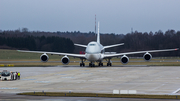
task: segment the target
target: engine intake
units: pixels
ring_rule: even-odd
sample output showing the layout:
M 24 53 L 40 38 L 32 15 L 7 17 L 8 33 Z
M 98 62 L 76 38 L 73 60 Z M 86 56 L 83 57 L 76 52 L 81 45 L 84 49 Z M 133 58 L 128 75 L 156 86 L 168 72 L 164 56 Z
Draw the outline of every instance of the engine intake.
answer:
M 121 62 L 124 64 L 127 64 L 129 62 L 129 58 L 125 55 L 124 54 L 121 58 Z
M 49 58 L 48 55 L 44 53 L 44 54 L 41 55 L 40 58 L 42 62 L 47 62 Z
M 69 60 L 70 61 L 68 57 L 67 56 L 63 56 L 65 57 L 62 57 L 61 62 L 66 65 L 69 64 Z
M 143 60 L 150 61 L 152 57 L 152 55 L 151 54 L 147 52 L 148 53 L 145 53 L 143 57 L 145 59 Z

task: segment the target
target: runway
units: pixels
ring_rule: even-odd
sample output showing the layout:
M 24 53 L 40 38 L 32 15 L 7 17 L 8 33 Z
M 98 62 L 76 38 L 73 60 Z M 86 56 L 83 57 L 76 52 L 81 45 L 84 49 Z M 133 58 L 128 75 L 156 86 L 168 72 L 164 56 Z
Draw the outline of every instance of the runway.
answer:
M 158 94 L 175 95 L 179 95 L 180 85 L 180 76 L 179 74 L 180 70 L 179 66 L 154 66 L 150 67 L 146 66 L 137 67 L 130 66 L 132 67 L 93 67 L 65 66 L 58 66 L 54 67 L 0 67 L 0 71 L 5 70 L 13 71 L 17 71 L 21 73 L 21 80 L 13 81 L 0 81 L 0 94 L 13 94 L 23 92 L 42 92 L 40 91 L 49 92 L 78 92 L 101 93 L 107 93 L 112 94 L 113 90 L 136 90 L 138 94 Z

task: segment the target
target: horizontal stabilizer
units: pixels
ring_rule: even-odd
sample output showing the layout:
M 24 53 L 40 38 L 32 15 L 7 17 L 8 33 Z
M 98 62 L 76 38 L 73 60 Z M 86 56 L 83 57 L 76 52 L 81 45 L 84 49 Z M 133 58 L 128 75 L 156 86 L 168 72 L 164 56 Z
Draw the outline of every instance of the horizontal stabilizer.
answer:
M 86 49 L 87 45 L 75 44 L 74 45 L 82 47 L 85 47 Z
M 122 44 L 109 45 L 110 46 L 104 46 L 104 49 L 114 47 L 122 45 L 124 45 L 124 43 L 120 43 Z

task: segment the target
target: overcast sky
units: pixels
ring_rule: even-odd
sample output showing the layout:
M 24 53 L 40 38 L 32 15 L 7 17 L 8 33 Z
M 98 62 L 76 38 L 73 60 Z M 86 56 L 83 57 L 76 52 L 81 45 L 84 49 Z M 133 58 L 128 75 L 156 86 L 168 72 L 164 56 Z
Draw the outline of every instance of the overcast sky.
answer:
M 13 30 L 26 27 L 31 31 L 50 31 L 54 32 L 59 31 L 76 31 L 87 32 L 95 30 L 95 15 L 96 13 L 96 18 L 100 23 L 100 33 L 108 33 L 125 34 L 131 32 L 132 27 L 134 31 L 136 30 L 139 32 L 146 32 L 162 30 L 164 32 L 169 29 L 173 29 L 176 31 L 180 31 L 180 0 L 0 0 L 0 30 Z

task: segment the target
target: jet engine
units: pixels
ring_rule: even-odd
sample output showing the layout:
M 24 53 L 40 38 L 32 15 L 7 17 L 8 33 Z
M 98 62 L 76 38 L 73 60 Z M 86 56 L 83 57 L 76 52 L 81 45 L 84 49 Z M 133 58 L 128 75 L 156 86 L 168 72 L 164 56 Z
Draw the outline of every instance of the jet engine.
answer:
M 42 62 L 47 62 L 49 58 L 47 54 L 45 53 L 41 55 L 40 58 Z
M 124 54 L 121 58 L 121 62 L 124 64 L 127 64 L 129 60 L 129 58 L 125 55 Z
M 148 53 L 145 53 L 143 57 L 145 59 L 143 60 L 150 61 L 152 57 L 152 55 L 151 54 L 147 52 Z
M 65 57 L 62 57 L 61 62 L 66 65 L 68 64 L 70 60 L 69 59 L 67 56 L 63 56 Z

